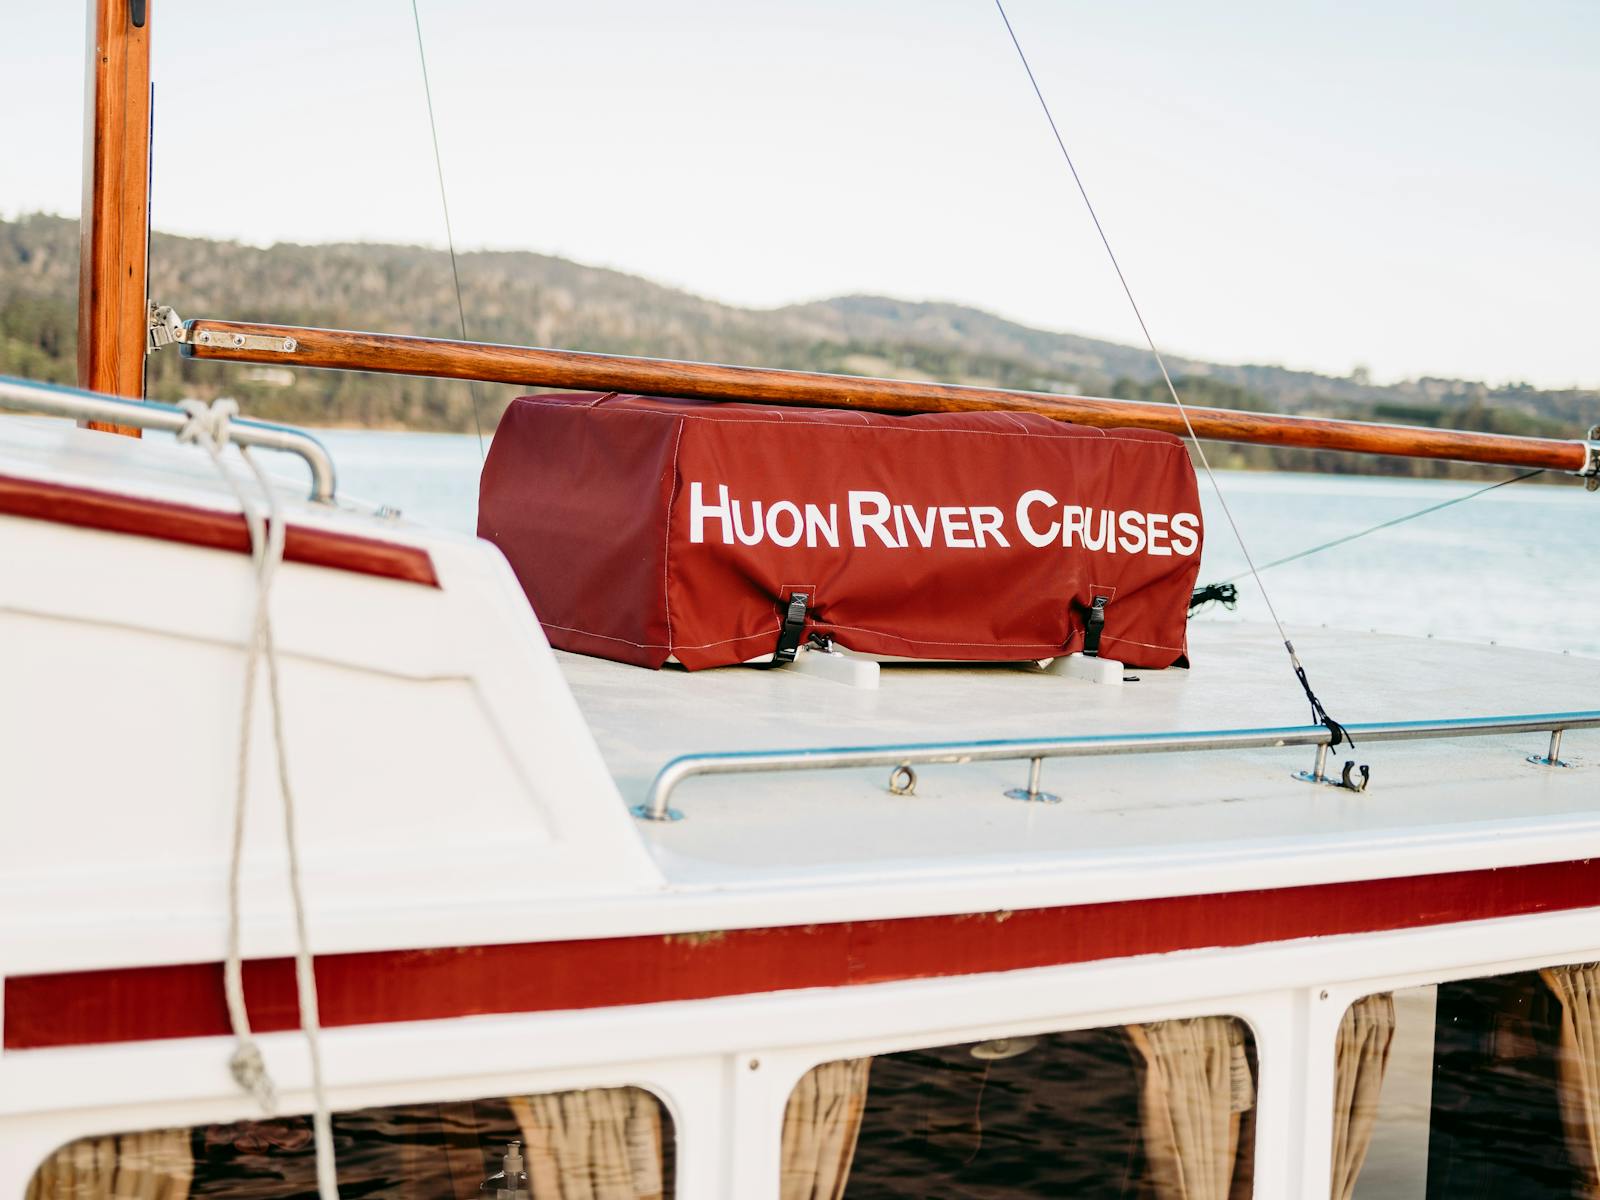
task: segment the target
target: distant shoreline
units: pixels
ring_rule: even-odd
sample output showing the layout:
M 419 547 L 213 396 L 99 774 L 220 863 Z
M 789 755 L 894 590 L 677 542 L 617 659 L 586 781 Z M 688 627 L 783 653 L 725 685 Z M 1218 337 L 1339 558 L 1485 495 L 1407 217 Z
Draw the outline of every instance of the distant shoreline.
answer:
M 460 262 L 468 332 L 473 340 L 866 376 L 923 379 L 1004 389 L 1168 402 L 1148 349 L 1025 326 L 970 307 L 858 294 L 764 311 L 724 305 L 634 276 L 532 252 L 465 253 Z M 252 246 L 156 233 L 150 246 L 151 296 L 184 315 L 449 337 L 461 328 L 444 252 L 414 246 L 367 244 Z M 1173 356 L 1167 361 L 1186 404 L 1513 435 L 1577 439 L 1600 412 L 1600 391 L 1560 391 L 1441 378 L 1377 386 L 1359 369 L 1341 378 L 1275 366 L 1212 363 Z M 148 359 L 147 386 L 152 400 L 235 398 L 254 417 L 328 429 L 472 433 L 479 424 L 487 431 L 520 388 L 448 380 L 205 362 L 162 350 Z M 78 225 L 73 219 L 38 214 L 0 221 L 0 373 L 60 383 L 76 379 Z M 1229 444 L 1215 450 L 1215 461 L 1230 468 L 1488 480 L 1503 477 L 1496 469 Z

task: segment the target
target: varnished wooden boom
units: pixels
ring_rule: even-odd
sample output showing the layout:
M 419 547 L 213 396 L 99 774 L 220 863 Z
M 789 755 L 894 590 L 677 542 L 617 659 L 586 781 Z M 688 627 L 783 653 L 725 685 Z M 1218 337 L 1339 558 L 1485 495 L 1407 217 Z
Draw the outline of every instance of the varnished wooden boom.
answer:
M 912 413 L 993 410 L 1041 414 L 1059 420 L 1100 427 L 1135 427 L 1185 434 L 1184 420 L 1174 405 L 883 379 L 431 339 L 394 335 L 206 320 L 189 321 L 184 354 L 203 359 L 452 378 L 560 389 L 614 391 L 670 397 Z M 1299 447 L 1584 472 L 1591 454 L 1583 442 L 1192 407 L 1185 407 L 1197 436 L 1209 440 Z M 293 339 L 294 351 L 239 348 L 233 336 Z

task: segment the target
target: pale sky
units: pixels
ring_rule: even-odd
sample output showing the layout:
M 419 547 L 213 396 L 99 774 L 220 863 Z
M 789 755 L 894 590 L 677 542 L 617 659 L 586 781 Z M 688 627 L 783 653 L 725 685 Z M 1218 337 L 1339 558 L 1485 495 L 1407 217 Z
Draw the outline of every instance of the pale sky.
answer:
M 1599 386 L 1600 253 L 1600 5 L 1589 0 L 1316 2 L 1009 0 L 1008 9 L 1159 342 L 1172 352 L 1221 361 L 1273 362 L 1342 374 L 1363 363 L 1381 380 L 1430 375 Z M 968 303 L 1038 326 L 1136 343 L 1139 335 L 990 0 L 582 0 L 420 0 L 458 247 L 528 248 L 629 271 L 730 303 L 767 306 L 857 291 Z M 285 0 L 269 5 L 151 0 L 156 82 L 155 227 L 253 242 L 359 240 L 444 244 L 409 0 Z M 0 213 L 79 211 L 85 5 L 0 0 Z

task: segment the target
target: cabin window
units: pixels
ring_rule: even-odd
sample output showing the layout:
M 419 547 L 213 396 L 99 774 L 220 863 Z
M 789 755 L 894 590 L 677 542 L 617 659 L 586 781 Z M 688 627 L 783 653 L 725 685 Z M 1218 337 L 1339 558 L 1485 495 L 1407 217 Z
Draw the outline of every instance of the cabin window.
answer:
M 1413 988 L 1361 998 L 1345 1014 L 1337 1034 L 1333 1134 L 1332 1200 L 1436 1200 L 1489 1195 L 1499 1200 L 1547 1200 L 1600 1194 L 1600 964 L 1589 963 Z
M 576 1196 L 605 1196 L 609 1200 L 663 1200 L 674 1195 L 674 1130 L 670 1115 L 655 1095 L 637 1088 L 611 1088 L 434 1104 L 418 1104 L 335 1113 L 332 1120 L 341 1196 L 426 1200 L 478 1200 L 498 1194 L 500 1180 L 482 1186 L 504 1168 L 508 1148 L 516 1142 L 528 1182 L 517 1200 L 564 1200 Z M 316 1200 L 315 1161 L 310 1117 L 302 1115 L 77 1139 L 53 1154 L 35 1171 L 26 1200 L 181 1200 L 214 1197 L 236 1200 Z
M 1254 1043 L 1244 1022 L 1230 1017 L 1204 1017 L 1111 1028 L 1007 1038 L 824 1063 L 804 1075 L 788 1099 L 782 1133 L 781 1200 L 880 1200 L 956 1195 L 971 1200 L 1034 1200 L 1040 1198 L 1174 1200 L 1240 1200 L 1252 1193 L 1256 1060 Z

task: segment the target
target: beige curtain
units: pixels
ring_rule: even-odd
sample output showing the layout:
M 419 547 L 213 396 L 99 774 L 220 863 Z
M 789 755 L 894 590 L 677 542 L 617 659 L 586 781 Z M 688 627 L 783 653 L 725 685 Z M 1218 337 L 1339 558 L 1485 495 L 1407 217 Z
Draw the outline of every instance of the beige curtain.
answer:
M 838 1200 L 843 1194 L 855 1152 L 867 1095 L 872 1058 L 826 1062 L 808 1072 L 796 1085 L 787 1103 L 783 1124 L 780 1187 L 781 1200 Z
M 1376 1127 L 1381 1088 L 1391 1048 L 1396 1020 L 1392 993 L 1379 993 L 1360 998 L 1346 1010 L 1337 1034 L 1336 1045 L 1331 1200 L 1351 1200 Z
M 526 1168 L 533 1200 L 661 1200 L 663 1193 L 662 1128 L 660 1104 L 651 1093 L 632 1087 L 585 1090 L 512 1098 L 511 1107 L 525 1140 Z
M 1127 1026 L 1128 1034 L 1145 1067 L 1140 1097 L 1141 1126 L 1156 1200 L 1227 1200 L 1234 1174 L 1242 1115 L 1254 1107 L 1254 1084 L 1245 1050 L 1243 1026 L 1236 1019 L 1224 1017 L 1205 1017 Z
M 1558 1053 L 1559 1106 L 1570 1156 L 1583 1181 L 1583 1196 L 1600 1198 L 1600 964 L 1591 963 L 1542 969 L 1539 975 L 1559 1000 L 1562 1009 Z
M 188 1130 L 178 1129 L 81 1139 L 58 1150 L 36 1172 L 27 1189 L 27 1200 L 186 1200 L 194 1170 Z

